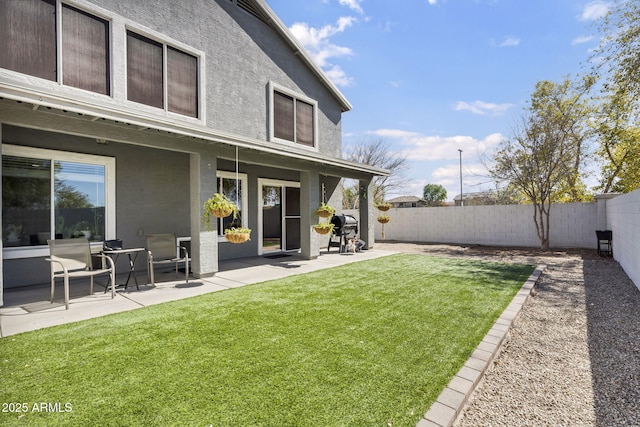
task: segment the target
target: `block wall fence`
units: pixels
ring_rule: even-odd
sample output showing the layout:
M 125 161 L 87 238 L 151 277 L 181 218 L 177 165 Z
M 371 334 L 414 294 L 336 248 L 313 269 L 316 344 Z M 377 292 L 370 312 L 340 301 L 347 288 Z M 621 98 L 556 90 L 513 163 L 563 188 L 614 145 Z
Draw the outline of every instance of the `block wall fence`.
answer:
M 421 208 L 396 208 L 386 212 L 392 220 L 384 226 L 385 240 L 399 241 L 522 247 L 540 247 L 533 220 L 534 210 L 532 205 L 499 205 L 495 206 L 480 206 Z M 550 248 L 583 248 L 597 250 L 597 241 L 595 231 L 609 229 L 613 231 L 613 255 L 640 290 L 640 189 L 631 193 L 620 195 L 609 194 L 596 196 L 596 202 L 553 204 L 550 211 Z M 382 225 L 374 220 L 376 240 L 382 240 Z M 357 210 L 346 210 L 342 213 L 357 216 Z

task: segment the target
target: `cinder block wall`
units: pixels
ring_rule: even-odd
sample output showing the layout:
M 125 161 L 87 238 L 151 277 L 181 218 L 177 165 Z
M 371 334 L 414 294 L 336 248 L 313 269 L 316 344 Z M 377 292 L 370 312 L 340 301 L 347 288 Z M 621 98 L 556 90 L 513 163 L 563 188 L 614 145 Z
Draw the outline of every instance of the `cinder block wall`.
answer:
M 511 205 L 507 206 L 486 206 L 392 209 L 386 213 L 392 218 L 384 227 L 386 240 L 501 246 L 539 247 L 539 241 L 536 234 L 533 219 L 533 207 L 529 205 Z M 597 203 L 579 203 L 555 204 L 551 206 L 550 227 L 550 248 L 578 248 L 597 249 L 595 230 L 606 228 L 613 231 L 613 247 L 614 257 L 640 290 L 640 189 L 630 193 L 599 201 L 606 204 L 606 218 L 602 217 L 602 209 L 598 212 Z M 376 221 L 375 240 L 382 240 L 382 225 Z M 352 210 L 343 212 L 357 217 L 357 211 Z
M 607 201 L 606 207 L 607 219 L 607 228 L 613 230 L 613 250 L 615 259 L 619 262 L 627 274 L 634 282 L 640 290 L 640 189 L 633 192 L 618 196 Z
M 391 221 L 384 226 L 385 239 L 390 240 L 504 246 L 540 247 L 533 220 L 534 210 L 532 205 L 502 205 L 497 206 L 442 207 L 434 208 L 404 208 L 392 209 L 386 213 L 391 217 Z M 596 248 L 597 210 L 595 203 L 552 204 L 550 222 L 550 247 L 555 248 L 575 247 L 580 248 Z M 375 239 L 382 239 L 382 225 L 376 221 Z M 354 214 L 356 210 L 344 212 Z

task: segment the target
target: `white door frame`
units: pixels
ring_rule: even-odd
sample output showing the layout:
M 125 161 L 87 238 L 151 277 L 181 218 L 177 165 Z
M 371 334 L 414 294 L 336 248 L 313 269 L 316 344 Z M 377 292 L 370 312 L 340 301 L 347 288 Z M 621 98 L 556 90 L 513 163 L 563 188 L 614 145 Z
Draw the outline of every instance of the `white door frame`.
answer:
M 300 188 L 300 182 L 280 180 L 264 178 L 258 178 L 258 251 L 258 255 L 263 255 L 263 206 L 262 191 L 264 186 L 271 186 L 284 188 L 287 187 Z M 285 202 L 284 198 L 286 197 L 285 192 L 281 190 L 281 202 L 282 210 L 281 219 L 282 223 L 281 245 L 281 251 L 283 251 L 282 246 L 286 238 L 285 215 Z

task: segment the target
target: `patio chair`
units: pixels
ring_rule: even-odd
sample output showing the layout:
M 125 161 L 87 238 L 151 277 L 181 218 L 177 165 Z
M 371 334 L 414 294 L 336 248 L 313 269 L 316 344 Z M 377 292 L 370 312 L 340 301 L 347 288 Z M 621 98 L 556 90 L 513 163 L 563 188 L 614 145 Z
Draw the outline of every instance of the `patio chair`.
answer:
M 56 239 L 47 241 L 50 251 L 50 257 L 46 259 L 51 264 L 51 301 L 53 304 L 55 288 L 55 279 L 62 276 L 64 282 L 65 306 L 68 311 L 69 307 L 69 278 L 90 277 L 90 294 L 93 294 L 94 276 L 109 274 L 109 284 L 111 291 L 111 297 L 115 298 L 115 268 L 113 262 L 109 257 L 99 254 L 91 254 L 90 242 L 84 238 L 75 238 L 73 239 Z M 92 256 L 103 259 L 102 267 L 106 265 L 109 268 L 93 269 L 92 260 Z
M 148 267 L 149 283 L 155 287 L 154 265 L 174 264 L 177 278 L 178 272 L 178 267 L 179 263 L 184 262 L 185 268 L 185 280 L 188 284 L 189 272 L 189 256 L 186 248 L 178 244 L 175 234 L 171 233 L 165 233 L 161 234 L 150 234 L 146 236 L 147 240 Z
M 604 255 L 609 256 L 613 256 L 612 237 L 612 230 L 596 230 L 597 240 L 597 251 L 598 255 L 602 256 Z

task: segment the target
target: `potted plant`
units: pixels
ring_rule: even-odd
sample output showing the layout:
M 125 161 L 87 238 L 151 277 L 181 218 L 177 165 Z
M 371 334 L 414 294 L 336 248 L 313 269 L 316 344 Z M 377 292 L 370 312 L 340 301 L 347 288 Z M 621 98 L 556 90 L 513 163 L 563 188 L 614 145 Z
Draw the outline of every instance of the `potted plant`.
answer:
M 335 208 L 325 204 L 323 201 L 322 204 L 316 210 L 316 214 L 320 217 L 324 218 L 328 218 L 334 215 L 335 212 Z
M 388 211 L 392 206 L 392 205 L 393 204 L 384 202 L 376 205 L 376 208 L 381 211 L 384 212 Z
M 312 227 L 317 233 L 322 234 L 327 234 L 334 230 L 334 224 L 332 223 L 319 223 L 312 226 Z
M 251 230 L 247 228 L 233 227 L 231 228 L 225 229 L 224 233 L 225 237 L 229 242 L 233 243 L 237 243 L 237 244 L 246 242 L 246 241 L 250 240 L 250 236 Z
M 377 221 L 382 224 L 385 224 L 389 222 L 391 218 L 387 215 L 381 215 L 377 217 Z
M 210 220 L 211 216 L 219 218 L 223 218 L 232 214 L 237 215 L 237 206 L 225 195 L 220 193 L 216 193 L 203 204 L 204 213 L 203 218 L 208 230 L 210 230 Z

